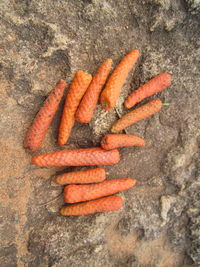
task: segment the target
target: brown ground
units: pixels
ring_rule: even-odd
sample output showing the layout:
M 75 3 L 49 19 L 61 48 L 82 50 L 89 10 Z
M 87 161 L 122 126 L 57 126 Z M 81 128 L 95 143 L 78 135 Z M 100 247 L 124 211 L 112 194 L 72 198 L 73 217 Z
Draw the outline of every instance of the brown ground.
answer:
M 199 225 L 199 131 L 200 127 L 199 92 L 199 84 L 200 22 L 198 1 L 148 0 L 143 1 L 129 0 L 109 1 L 95 0 L 60 1 L 42 0 L 0 0 L 1 35 L 0 56 L 0 160 L 0 258 L 1 266 L 90 266 L 161 267 L 198 266 L 200 262 L 198 223 Z M 76 124 L 67 148 L 86 147 L 97 145 L 101 136 L 108 131 L 113 121 L 121 114 L 125 112 L 122 105 L 124 97 L 140 84 L 161 72 L 168 71 L 173 77 L 172 87 L 157 95 L 161 100 L 170 104 L 154 116 L 128 128 L 127 132 L 145 138 L 147 145 L 143 148 L 124 148 L 120 150 L 121 160 L 118 165 L 106 168 L 109 178 L 117 178 L 131 176 L 138 180 L 137 186 L 129 191 L 121 193 L 125 204 L 123 209 L 117 212 L 69 218 L 61 217 L 57 211 L 64 204 L 61 196 L 62 188 L 53 184 L 52 180 L 55 174 L 61 171 L 72 170 L 76 168 L 57 168 L 41 169 L 30 164 L 31 155 L 24 150 L 22 145 L 27 129 L 46 96 L 60 77 L 70 81 L 76 69 L 83 69 L 94 74 L 99 64 L 108 57 L 112 57 L 115 64 L 130 50 L 136 48 L 140 50 L 141 58 L 136 68 L 131 74 L 124 88 L 116 111 L 104 112 L 98 106 L 93 121 L 88 125 Z M 40 153 L 57 150 L 57 132 L 61 111 L 61 107 L 47 135 Z

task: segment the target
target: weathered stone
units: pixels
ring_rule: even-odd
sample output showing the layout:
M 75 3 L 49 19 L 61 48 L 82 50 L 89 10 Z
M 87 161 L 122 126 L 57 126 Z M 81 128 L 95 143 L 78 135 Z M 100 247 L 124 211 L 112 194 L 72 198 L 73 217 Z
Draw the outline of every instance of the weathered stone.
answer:
M 154 266 L 197 266 L 199 262 L 199 172 L 199 135 L 200 124 L 199 87 L 200 81 L 198 60 L 200 49 L 199 1 L 147 0 L 142 1 L 130 0 L 109 1 L 95 0 L 60 1 L 42 0 L 0 0 L 0 38 L 1 42 L 0 57 L 0 185 L 0 250 L 1 266 L 113 266 L 137 267 Z M 142 84 L 161 72 L 168 72 L 173 76 L 172 86 L 149 99 L 158 97 L 170 106 L 163 106 L 160 112 L 149 118 L 127 128 L 126 133 L 137 135 L 145 139 L 146 147 L 120 148 L 121 160 L 116 166 L 107 166 L 106 170 L 108 179 L 127 177 L 137 178 L 137 185 L 128 191 L 120 193 L 124 201 L 124 208 L 116 212 L 75 217 L 63 217 L 59 215 L 59 208 L 64 205 L 62 193 L 63 187 L 56 185 L 52 182 L 56 174 L 81 169 L 72 167 L 68 168 L 40 168 L 29 163 L 32 155 L 23 149 L 23 142 L 26 132 L 43 101 L 59 79 L 66 79 L 69 84 L 77 69 L 82 69 L 94 75 L 100 63 L 107 58 L 112 58 L 115 66 L 130 49 L 139 49 L 141 56 L 135 68 L 130 74 L 124 86 L 116 109 L 106 113 L 98 106 L 93 119 L 89 125 L 75 123 L 69 142 L 63 149 L 98 146 L 101 136 L 108 132 L 113 122 L 128 111 L 123 108 L 124 98 Z M 59 150 L 57 143 L 58 128 L 64 99 L 50 127 L 40 152 L 47 152 Z
M 198 0 L 186 0 L 187 4 L 188 4 L 189 10 L 192 14 L 198 14 L 200 11 L 200 1 Z

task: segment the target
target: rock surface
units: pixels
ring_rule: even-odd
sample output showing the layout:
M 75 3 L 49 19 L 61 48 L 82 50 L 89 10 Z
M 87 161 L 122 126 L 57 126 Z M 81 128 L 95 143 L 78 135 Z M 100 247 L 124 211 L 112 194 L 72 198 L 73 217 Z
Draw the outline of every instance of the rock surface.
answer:
M 188 4 L 189 10 L 192 14 L 198 14 L 200 11 L 200 0 L 186 0 L 187 4 Z
M 199 214 L 199 192 L 200 182 L 199 149 L 200 133 L 199 84 L 200 24 L 198 9 L 198 1 L 148 0 L 141 1 L 123 0 L 116 1 L 94 0 L 60 1 L 42 0 L 0 0 L 0 32 L 1 36 L 0 63 L 0 142 L 1 146 L 0 155 L 0 258 L 2 267 L 21 266 L 128 266 L 137 267 L 156 266 L 163 267 L 196 266 L 200 265 Z M 148 145 L 143 148 L 124 148 L 120 150 L 122 160 L 118 165 L 106 168 L 109 178 L 115 178 L 131 176 L 139 180 L 135 188 L 120 194 L 124 199 L 124 208 L 118 212 L 66 218 L 59 215 L 58 210 L 63 204 L 61 193 L 63 189 L 51 183 L 55 173 L 66 170 L 74 170 L 75 168 L 61 169 L 57 168 L 41 169 L 30 164 L 31 155 L 24 150 L 22 145 L 27 129 L 46 96 L 60 77 L 70 82 L 76 69 L 83 69 L 94 74 L 98 66 L 105 58 L 112 57 L 115 64 L 131 49 L 140 48 L 141 58 L 125 86 L 116 111 L 105 112 L 98 108 L 90 125 L 76 124 L 67 148 L 96 146 L 102 134 L 108 131 L 112 121 L 126 111 L 122 108 L 123 98 L 135 88 L 160 72 L 167 71 L 173 75 L 173 82 L 170 88 L 157 95 L 162 101 L 170 103 L 170 107 L 165 107 L 156 115 L 128 128 L 126 132 L 144 137 Z M 48 132 L 41 153 L 58 149 L 56 143 L 61 107 Z M 195 14 L 191 14 L 190 9 L 195 10 Z

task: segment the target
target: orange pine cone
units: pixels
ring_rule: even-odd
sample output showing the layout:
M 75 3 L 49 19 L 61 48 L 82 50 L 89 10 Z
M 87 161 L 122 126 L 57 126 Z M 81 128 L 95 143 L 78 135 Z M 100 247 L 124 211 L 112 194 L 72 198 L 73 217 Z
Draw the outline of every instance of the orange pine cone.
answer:
M 120 159 L 119 151 L 115 149 L 107 151 L 100 148 L 88 148 L 86 149 L 77 149 L 65 151 L 63 150 L 46 154 L 42 154 L 34 156 L 32 159 L 32 163 L 38 166 L 46 167 L 55 166 L 80 166 L 101 165 L 112 165 L 118 163 Z
M 112 65 L 112 59 L 107 59 L 102 63 L 97 71 L 96 75 L 93 77 L 92 81 L 89 86 L 78 108 L 75 116 L 76 120 L 82 123 L 89 123 L 92 118 L 93 114 L 93 113 L 98 102 L 98 98 L 102 88 L 105 83 L 108 76 L 110 72 Z
M 127 178 L 123 178 L 125 179 L 112 180 L 104 181 L 100 183 L 95 184 L 81 185 L 71 185 L 65 186 L 64 191 L 64 198 L 65 202 L 70 203 L 82 202 L 85 201 L 95 199 L 106 196 L 111 195 L 118 192 L 129 189 L 135 185 L 136 181 L 135 179 Z
M 91 74 L 86 73 L 81 70 L 77 71 L 73 80 L 70 86 L 66 99 L 60 124 L 58 141 L 59 145 L 65 145 L 70 135 L 72 127 L 73 127 L 75 120 L 75 113 L 80 102 L 90 83 L 92 79 L 92 78 Z
M 60 214 L 62 215 L 67 216 L 76 215 L 74 216 L 81 215 L 85 215 L 94 213 L 99 212 L 106 212 L 118 210 L 121 208 L 122 208 L 123 202 L 121 197 L 119 196 L 108 196 L 110 197 L 101 198 L 96 200 L 84 202 L 85 203 L 80 203 L 66 206 L 62 208 L 61 207 Z
M 130 108 L 134 106 L 135 104 L 140 102 L 144 99 L 151 96 L 156 93 L 161 91 L 168 87 L 171 83 L 171 75 L 167 73 L 161 73 L 143 85 L 141 86 L 135 91 L 126 99 L 124 104 L 126 108 Z
M 58 184 L 64 185 L 67 184 L 84 184 L 102 182 L 106 177 L 106 173 L 104 168 L 93 168 L 95 169 L 91 169 L 80 171 L 76 171 L 62 174 L 56 177 L 55 182 Z
M 101 141 L 101 147 L 104 149 L 108 150 L 120 147 L 138 146 L 144 146 L 145 144 L 145 140 L 137 136 L 125 134 L 108 134 L 104 136 Z
M 28 131 L 24 141 L 24 147 L 28 149 L 29 152 L 33 152 L 39 149 L 40 148 L 45 137 L 47 131 L 57 110 L 58 107 L 64 92 L 64 90 L 67 84 L 64 80 L 60 80 L 56 85 L 54 89 L 51 92 L 45 101 L 43 105 L 37 114 L 31 126 Z
M 123 84 L 124 84 L 129 73 L 136 63 L 139 57 L 139 50 L 132 50 L 125 56 L 117 66 L 111 75 L 108 81 L 107 82 L 106 86 L 102 92 L 100 99 L 101 105 L 103 109 L 108 110 L 109 110 L 115 107 L 121 91 Z
M 129 112 L 123 116 L 118 120 L 114 123 L 111 130 L 113 133 L 118 132 L 133 124 L 150 116 L 154 114 L 160 110 L 162 106 L 162 102 L 158 99 L 155 99 L 150 101 L 146 104 Z

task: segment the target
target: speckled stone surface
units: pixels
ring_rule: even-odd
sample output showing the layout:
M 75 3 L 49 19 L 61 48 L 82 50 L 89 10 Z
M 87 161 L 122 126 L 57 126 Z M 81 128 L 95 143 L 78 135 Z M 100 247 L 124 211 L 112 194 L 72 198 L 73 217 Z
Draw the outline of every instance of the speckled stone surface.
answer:
M 198 266 L 200 260 L 199 243 L 199 189 L 200 185 L 199 164 L 200 119 L 199 90 L 200 19 L 198 9 L 194 4 L 199 1 L 147 0 L 142 1 L 130 0 L 76 0 L 57 0 L 0 0 L 0 167 L 0 261 L 2 267 L 23 266 L 81 266 L 160 267 Z M 120 148 L 121 160 L 116 166 L 106 167 L 108 178 L 134 177 L 138 180 L 137 186 L 120 194 L 124 200 L 124 209 L 115 212 L 76 217 L 61 217 L 58 212 L 63 203 L 61 193 L 63 189 L 51 182 L 55 174 L 82 168 L 40 168 L 30 164 L 31 155 L 23 149 L 23 139 L 30 124 L 46 96 L 60 78 L 70 81 L 77 69 L 82 69 L 94 74 L 99 64 L 108 57 L 112 57 L 115 65 L 130 49 L 139 49 L 142 55 L 135 69 L 130 75 L 124 87 L 116 110 L 105 112 L 98 107 L 92 122 L 88 125 L 76 123 L 67 148 L 89 147 L 98 145 L 99 140 L 117 118 L 126 112 L 123 108 L 123 99 L 138 86 L 159 73 L 166 71 L 173 75 L 173 81 L 170 88 L 156 95 L 164 102 L 171 103 L 154 116 L 128 128 L 127 132 L 145 138 L 147 145 L 143 148 Z M 57 140 L 57 133 L 61 112 L 61 106 L 49 130 L 40 152 L 58 151 Z

